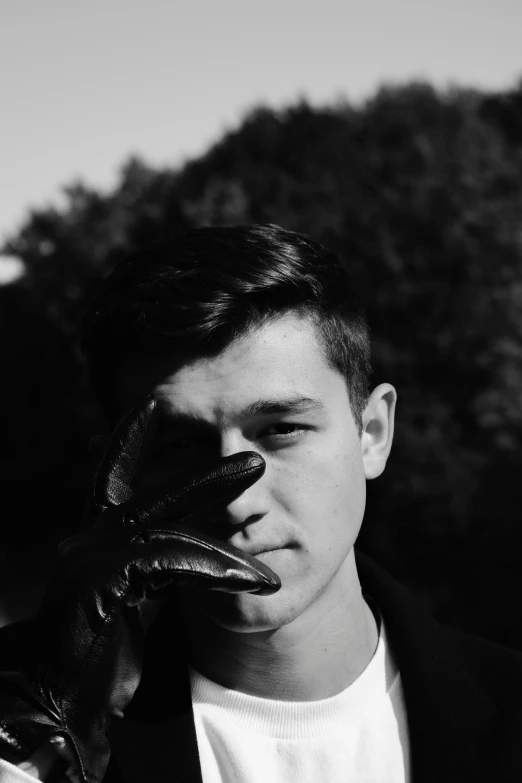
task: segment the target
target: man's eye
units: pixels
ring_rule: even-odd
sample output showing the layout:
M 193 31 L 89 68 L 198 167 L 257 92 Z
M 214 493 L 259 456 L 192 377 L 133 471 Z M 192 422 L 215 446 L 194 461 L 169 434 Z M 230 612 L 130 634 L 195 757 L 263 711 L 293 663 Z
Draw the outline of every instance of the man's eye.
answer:
M 296 436 L 304 431 L 303 427 L 297 424 L 283 423 L 279 423 L 267 427 L 263 432 L 263 436 L 268 437 L 291 438 L 292 436 Z
M 166 443 L 154 450 L 154 458 L 160 458 L 171 456 L 182 453 L 188 450 L 196 448 L 197 444 L 197 440 L 193 438 L 186 438 Z

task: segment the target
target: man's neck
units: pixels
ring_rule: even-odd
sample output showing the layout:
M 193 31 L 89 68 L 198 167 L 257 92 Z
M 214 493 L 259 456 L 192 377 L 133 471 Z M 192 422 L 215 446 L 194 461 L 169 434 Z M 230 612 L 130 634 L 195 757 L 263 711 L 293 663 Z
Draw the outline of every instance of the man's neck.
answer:
M 203 675 L 225 687 L 266 698 L 294 701 L 309 701 L 327 698 L 341 692 L 357 679 L 367 666 L 375 651 L 378 639 L 377 624 L 361 593 L 355 569 L 345 591 L 337 591 L 335 601 L 330 593 L 325 593 L 302 615 L 291 623 L 275 630 L 249 633 L 233 632 L 200 617 L 194 618 L 191 627 L 193 653 L 191 663 Z

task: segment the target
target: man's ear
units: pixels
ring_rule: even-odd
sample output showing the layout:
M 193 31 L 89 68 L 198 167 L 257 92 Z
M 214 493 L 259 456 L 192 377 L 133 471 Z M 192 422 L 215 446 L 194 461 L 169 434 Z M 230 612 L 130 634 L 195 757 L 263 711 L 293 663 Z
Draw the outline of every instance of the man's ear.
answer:
M 110 440 L 110 435 L 98 434 L 93 436 L 89 440 L 89 453 L 93 460 L 96 464 L 100 463 Z
M 395 388 L 386 382 L 376 387 L 371 394 L 363 414 L 363 429 L 361 439 L 363 463 L 366 479 L 372 479 L 381 475 L 384 470 L 391 448 L 393 439 L 395 410 L 397 395 Z

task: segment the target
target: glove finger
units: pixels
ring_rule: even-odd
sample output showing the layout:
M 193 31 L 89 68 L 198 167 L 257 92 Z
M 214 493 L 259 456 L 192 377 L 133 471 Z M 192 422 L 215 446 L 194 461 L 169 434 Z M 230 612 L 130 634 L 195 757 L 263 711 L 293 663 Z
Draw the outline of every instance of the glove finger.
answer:
M 185 477 L 181 482 L 178 476 L 174 482 L 154 489 L 154 497 L 144 498 L 136 498 L 125 508 L 124 525 L 149 525 L 164 520 L 172 520 L 175 524 L 203 514 L 219 505 L 223 506 L 231 502 L 263 475 L 267 464 L 257 452 L 240 452 L 190 474 L 190 478 Z
M 99 512 L 110 506 L 117 506 L 129 500 L 132 496 L 136 479 L 144 459 L 150 447 L 157 426 L 158 416 L 156 400 L 152 395 L 146 395 L 119 422 L 112 436 L 94 480 L 92 497 L 96 511 Z
M 121 566 L 125 563 L 124 554 L 131 540 L 161 523 L 162 529 L 176 531 L 183 522 L 199 520 L 207 524 L 214 523 L 218 505 L 225 506 L 261 477 L 266 467 L 263 457 L 255 452 L 241 452 L 190 474 L 180 485 L 179 479 L 173 484 L 162 486 L 163 497 L 156 497 L 157 487 L 153 497 L 142 498 L 141 505 L 135 506 L 135 500 L 107 509 L 91 527 L 84 529 L 62 541 L 59 546 L 60 562 L 73 580 L 75 574 L 80 580 L 85 577 L 84 566 L 90 571 L 95 561 L 99 570 L 104 562 L 110 570 L 115 566 L 115 552 L 119 552 L 122 557 L 116 557 Z
M 116 609 L 123 596 L 130 595 L 128 606 L 137 603 L 147 596 L 177 580 L 227 592 L 256 592 L 263 595 L 277 591 L 281 585 L 278 576 L 259 560 L 214 537 L 179 525 L 173 530 L 168 522 L 144 529 L 120 527 L 99 529 L 100 534 L 93 539 L 91 529 L 88 541 L 76 537 L 63 542 L 61 568 L 57 568 L 46 592 L 45 604 L 52 609 L 52 614 L 61 616 L 57 608 L 65 601 L 75 607 L 79 600 L 87 599 L 86 617 L 94 611 L 106 618 Z M 93 595 L 97 595 L 106 607 L 100 607 L 98 599 L 92 600 Z
M 143 532 L 132 541 L 132 547 L 140 552 L 140 556 L 132 560 L 125 569 L 129 586 L 126 592 L 126 605 L 133 605 L 146 597 L 150 598 L 157 597 L 158 593 L 173 583 L 182 583 L 230 593 L 248 592 L 268 596 L 281 588 L 280 578 L 262 562 L 230 545 L 208 536 L 181 527 L 175 531 L 157 529 Z

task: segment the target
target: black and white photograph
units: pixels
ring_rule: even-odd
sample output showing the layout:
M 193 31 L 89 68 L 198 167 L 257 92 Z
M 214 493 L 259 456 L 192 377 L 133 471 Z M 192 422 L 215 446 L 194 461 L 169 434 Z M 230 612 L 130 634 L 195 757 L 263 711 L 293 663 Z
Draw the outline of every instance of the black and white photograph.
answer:
M 518 0 L 262 1 L 3 0 L 0 4 L 0 654 L 0 783 L 520 783 L 522 776 L 522 5 Z

